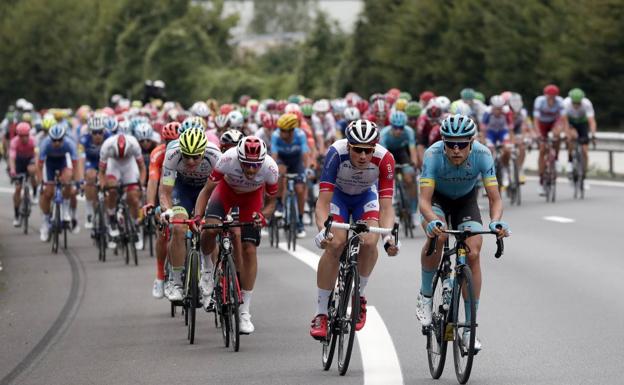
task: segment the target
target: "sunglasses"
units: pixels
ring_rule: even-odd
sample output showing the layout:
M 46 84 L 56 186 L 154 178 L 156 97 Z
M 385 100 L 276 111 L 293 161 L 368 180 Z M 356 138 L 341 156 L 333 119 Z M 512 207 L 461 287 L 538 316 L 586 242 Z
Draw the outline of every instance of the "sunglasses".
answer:
M 404 126 L 397 126 L 393 125 L 392 128 L 396 130 L 403 130 L 404 128 Z
M 92 135 L 102 135 L 105 133 L 102 131 L 92 131 Z
M 182 157 L 185 159 L 189 159 L 196 160 L 201 158 L 202 157 L 201 153 L 200 155 L 192 155 L 182 154 Z
M 449 149 L 453 149 L 456 147 L 461 150 L 464 149 L 470 145 L 470 141 L 444 141 L 445 146 Z
M 263 163 L 259 162 L 246 162 L 242 161 L 240 162 L 242 167 L 250 169 L 256 169 L 261 167 Z
M 141 145 L 142 144 L 146 144 L 147 142 L 147 144 L 151 143 L 151 140 L 147 139 L 142 139 L 144 140 L 140 140 Z M 201 155 L 197 155 L 198 158 Z
M 369 155 L 373 153 L 375 149 L 374 147 L 363 147 L 351 146 L 351 150 L 359 154 L 363 153 L 367 155 Z
M 55 143 L 60 143 L 64 140 L 62 139 L 53 139 L 52 142 Z

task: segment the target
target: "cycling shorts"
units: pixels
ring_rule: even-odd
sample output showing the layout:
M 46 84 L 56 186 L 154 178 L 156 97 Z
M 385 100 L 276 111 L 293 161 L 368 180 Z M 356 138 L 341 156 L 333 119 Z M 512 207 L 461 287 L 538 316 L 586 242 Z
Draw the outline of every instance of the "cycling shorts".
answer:
M 475 187 L 472 191 L 465 195 L 456 199 L 451 199 L 435 191 L 432 198 L 432 204 L 434 213 L 445 220 L 450 217 L 451 227 L 453 229 L 461 230 L 466 227 L 470 227 L 472 230 L 479 231 L 483 229 L 481 216 L 477 201 L 478 195 L 478 188 Z M 426 220 L 421 215 L 421 222 L 426 226 Z
M 375 190 L 370 189 L 360 194 L 354 195 L 347 194 L 335 188 L 333 192 L 332 200 L 330 204 L 330 211 L 333 216 L 335 221 L 343 223 L 348 223 L 350 217 L 353 221 L 364 220 L 379 220 L 379 207 L 380 209 L 378 194 Z
M 401 147 L 403 148 L 389 150 L 389 151 L 393 156 L 395 160 L 395 164 L 397 165 L 402 164 L 409 164 L 411 163 L 411 159 L 408 147 Z
M 123 184 L 128 184 L 139 183 L 140 172 L 135 159 L 133 158 L 118 160 L 120 159 L 110 158 L 107 160 L 106 175 L 107 179 L 113 179 Z
M 172 202 L 175 207 L 176 214 L 185 214 L 187 218 L 191 216 L 194 211 L 195 203 L 203 187 L 204 186 L 194 186 L 182 183 L 176 182 L 173 189 L 172 196 Z M 182 207 L 184 211 L 180 210 Z
M 55 174 L 58 171 L 61 175 L 66 168 L 70 168 L 68 165 L 66 158 L 55 158 L 51 159 L 49 158 L 45 160 L 44 169 L 45 182 L 54 182 Z
M 92 169 L 97 171 L 99 168 L 99 161 L 95 162 L 93 162 L 87 159 L 85 162 L 85 171 L 88 170 Z
M 558 119 L 552 122 L 544 122 L 537 120 L 537 124 L 540 134 L 542 138 L 546 138 L 547 137 L 549 132 L 553 129 L 556 124 L 558 124 L 559 120 Z
M 16 174 L 25 174 L 29 171 L 27 170 L 28 166 L 34 164 L 35 157 L 21 157 L 17 156 L 15 159 L 15 168 Z
M 584 145 L 589 143 L 589 127 L 587 122 L 579 123 L 575 123 L 571 121 L 570 122 L 570 126 L 572 126 L 577 131 L 578 135 L 578 141 L 579 143 Z
M 504 144 L 508 144 L 510 141 L 509 136 L 509 132 L 508 130 L 496 131 L 492 130 L 488 130 L 486 133 L 486 141 L 488 145 L 490 145 L 494 146 L 499 143 Z
M 305 169 L 302 158 L 298 157 L 295 157 L 292 159 L 285 158 L 285 160 L 279 156 L 276 162 L 278 165 L 282 165 L 286 166 L 286 173 L 297 174 L 299 175 L 296 180 L 296 183 L 302 183 L 306 180 L 305 173 Z
M 231 188 L 225 180 L 221 180 L 213 191 L 209 200 L 205 213 L 205 217 L 221 219 L 235 207 L 239 207 L 239 220 L 242 222 L 249 222 L 253 221 L 253 212 L 261 212 L 263 205 L 264 188 L 263 187 L 253 191 L 245 193 L 238 193 Z M 241 230 L 241 240 L 244 242 L 251 242 L 258 246 L 260 245 L 260 234 L 259 230 L 252 227 L 243 227 Z

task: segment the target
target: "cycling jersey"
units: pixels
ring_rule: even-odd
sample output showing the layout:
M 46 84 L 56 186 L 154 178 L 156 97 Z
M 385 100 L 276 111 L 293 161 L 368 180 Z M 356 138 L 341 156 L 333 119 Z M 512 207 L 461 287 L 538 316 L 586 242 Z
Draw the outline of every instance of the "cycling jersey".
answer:
M 589 117 L 591 119 L 595 115 L 593 106 L 590 100 L 584 97 L 578 107 L 574 106 L 570 97 L 566 97 L 563 102 L 564 113 L 569 119 L 570 123 L 579 124 L 586 123 Z
M 334 117 L 332 113 L 328 112 L 321 117 L 316 113 L 312 115 L 311 120 L 313 130 L 316 135 L 320 135 L 326 140 L 330 140 L 336 137 L 336 122 Z
M 187 165 L 183 158 L 179 142 L 167 149 L 163 166 L 162 181 L 163 185 L 171 186 L 183 185 L 203 187 L 218 161 L 221 154 L 217 146 L 210 142 L 208 142 L 201 162 L 192 168 Z
M 417 143 L 424 146 L 424 147 L 428 147 L 440 139 L 439 128 L 439 121 L 430 119 L 425 115 L 421 115 L 417 121 Z
M 376 145 L 371 162 L 363 169 L 359 169 L 352 165 L 347 144 L 347 139 L 341 139 L 332 144 L 328 150 L 322 172 L 320 183 L 320 191 L 333 192 L 335 188 L 346 194 L 353 195 L 361 194 L 372 188 L 377 190 L 380 198 L 392 198 L 394 189 L 394 171 L 395 163 L 392 154 L 385 148 L 379 144 Z
M 85 169 L 97 169 L 99 163 L 100 153 L 101 148 L 104 142 L 109 136 L 108 132 L 104 132 L 103 142 L 98 145 L 93 142 L 91 134 L 82 135 L 80 138 L 78 149 L 80 156 L 85 158 Z
M 136 138 L 128 134 L 121 133 L 107 138 L 102 145 L 100 152 L 100 169 L 105 169 L 107 178 L 119 181 L 123 184 L 131 184 L 139 182 L 140 173 L 137 162 L 142 162 L 142 157 L 141 148 Z M 121 158 L 118 153 L 118 142 L 120 137 L 123 137 L 125 141 L 125 147 Z
M 511 110 L 507 113 L 513 124 L 513 130 L 514 134 L 518 135 L 522 133 L 522 130 L 523 126 L 527 119 L 528 115 L 527 110 L 523 108 L 517 113 L 516 113 Z
M 9 158 L 15 160 L 15 168 L 10 170 L 11 174 L 22 174 L 27 172 L 27 166 L 33 163 L 35 154 L 35 139 L 31 134 L 25 144 L 18 135 L 11 139 L 9 147 Z
M 306 135 L 301 129 L 295 128 L 293 137 L 291 142 L 284 141 L 280 136 L 280 128 L 274 131 L 271 137 L 271 154 L 277 154 L 279 158 L 287 162 L 295 160 L 300 162 L 303 154 L 309 152 Z
M 149 181 L 159 181 L 161 177 L 162 167 L 164 162 L 166 151 L 166 144 L 162 143 L 155 148 L 150 154 L 149 173 Z
M 382 129 L 380 133 L 380 144 L 387 149 L 392 152 L 396 150 L 400 150 L 408 147 L 413 149 L 416 145 L 416 141 L 415 136 L 414 129 L 407 125 L 401 130 L 393 130 L 393 126 L 387 126 Z M 395 135 L 396 131 L 400 132 L 400 135 Z
M 260 169 L 252 179 L 248 179 L 245 175 L 241 167 L 238 157 L 237 148 L 233 147 L 226 151 L 219 159 L 215 167 L 210 175 L 210 181 L 217 182 L 224 180 L 237 193 L 244 193 L 254 191 L 264 187 L 268 195 L 276 195 L 278 186 L 278 168 L 276 163 L 273 158 L 266 156 Z
M 434 187 L 436 192 L 441 194 L 449 198 L 454 199 L 464 196 L 474 189 L 478 182 L 479 177 L 482 176 L 484 186 L 497 186 L 497 183 L 493 158 L 491 152 L 487 147 L 476 141 L 472 143 L 472 148 L 468 157 L 461 165 L 457 166 L 452 164 L 445 153 L 444 142 L 441 141 L 434 144 L 427 149 L 425 153 L 420 182 L 420 187 Z
M 53 147 L 53 142 L 50 137 L 46 137 L 39 146 L 39 162 L 45 165 L 45 180 L 46 182 L 54 180 L 56 171 L 62 172 L 66 168 L 73 167 L 77 160 L 78 156 L 75 142 L 68 137 L 64 137 L 61 145 L 57 148 Z
M 547 123 L 552 123 L 558 120 L 560 116 L 564 114 L 563 104 L 563 100 L 560 96 L 556 96 L 554 104 L 552 106 L 548 105 L 547 97 L 543 95 L 536 97 L 534 102 L 533 117 L 540 122 Z
M 498 132 L 509 131 L 513 124 L 513 122 L 510 116 L 502 112 L 498 115 L 494 114 L 491 110 L 486 112 L 483 116 L 482 122 L 485 127 L 486 131 L 493 131 Z

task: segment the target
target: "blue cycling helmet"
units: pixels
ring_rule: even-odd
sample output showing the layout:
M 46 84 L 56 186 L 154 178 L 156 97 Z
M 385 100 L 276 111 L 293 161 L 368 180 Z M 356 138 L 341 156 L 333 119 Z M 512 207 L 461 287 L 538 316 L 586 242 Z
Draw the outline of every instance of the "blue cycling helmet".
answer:
M 134 135 L 138 141 L 147 140 L 152 140 L 154 131 L 152 125 L 149 123 L 140 123 L 140 124 L 136 126 L 134 131 Z
M 402 111 L 393 111 L 390 117 L 390 124 L 395 127 L 403 127 L 406 125 L 407 121 L 407 115 Z
M 444 119 L 441 125 L 440 132 L 441 136 L 449 138 L 466 137 L 471 137 L 475 135 L 476 131 L 476 125 L 473 120 L 469 117 L 464 115 L 456 114 L 455 115 L 451 115 Z
M 111 133 L 115 134 L 118 130 L 119 124 L 116 118 L 112 117 L 108 117 L 104 119 L 103 124 L 104 129 L 105 129 Z
M 189 117 L 184 120 L 180 126 L 178 130 L 178 131 L 180 135 L 186 131 L 187 130 L 194 128 L 198 128 L 202 130 L 203 132 L 204 128 L 204 127 L 199 119 L 195 119 L 194 117 Z
M 52 140 L 58 140 L 63 138 L 66 132 L 66 125 L 63 123 L 57 123 L 51 127 L 48 133 L 48 134 Z

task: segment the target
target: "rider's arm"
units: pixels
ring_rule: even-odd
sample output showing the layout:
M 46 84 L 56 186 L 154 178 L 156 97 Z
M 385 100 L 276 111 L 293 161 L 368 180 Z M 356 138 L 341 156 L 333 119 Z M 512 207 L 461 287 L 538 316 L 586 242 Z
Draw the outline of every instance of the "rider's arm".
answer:
M 379 200 L 380 207 L 379 218 L 379 223 L 380 227 L 385 228 L 392 228 L 394 224 L 395 216 L 394 206 L 393 206 L 391 197 L 381 198 Z
M 315 211 L 315 215 L 317 227 L 320 232 L 324 227 L 324 223 L 328 216 L 330 212 L 330 206 L 333 195 L 333 190 L 331 191 L 323 191 L 319 192 L 318 200 L 317 201 Z
M 163 212 L 173 207 L 172 194 L 174 186 L 173 185 L 163 184 L 161 179 L 159 190 L 159 196 L 161 209 Z
M 491 185 L 489 186 L 485 186 L 485 190 L 486 190 L 489 202 L 489 209 L 490 217 L 491 221 L 498 221 L 502 218 L 503 210 L 503 205 L 501 197 L 499 192 L 498 185 Z
M 198 215 L 202 215 L 205 211 L 207 205 L 212 192 L 216 187 L 220 181 L 214 181 L 209 178 L 207 182 L 200 192 L 196 201 L 194 212 Z
M 10 175 L 14 175 L 16 171 L 16 165 L 17 145 L 17 141 L 12 139 L 9 145 L 8 158 L 8 159 Z
M 144 186 L 146 181 L 146 174 L 147 176 L 146 169 L 144 159 L 140 157 L 135 158 L 139 169 L 140 176 L 139 179 L 141 186 Z
M 439 156 L 445 156 L 442 154 L 434 153 L 430 150 L 425 153 L 421 177 L 419 182 L 420 186 L 419 202 L 418 206 L 421 214 L 424 218 L 426 222 L 430 222 L 434 220 L 438 219 L 432 208 L 432 199 L 435 189 L 435 176 L 436 164 Z

